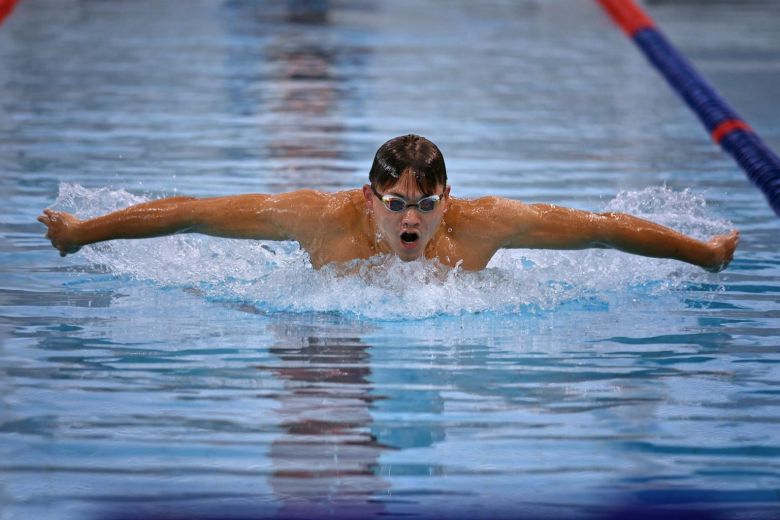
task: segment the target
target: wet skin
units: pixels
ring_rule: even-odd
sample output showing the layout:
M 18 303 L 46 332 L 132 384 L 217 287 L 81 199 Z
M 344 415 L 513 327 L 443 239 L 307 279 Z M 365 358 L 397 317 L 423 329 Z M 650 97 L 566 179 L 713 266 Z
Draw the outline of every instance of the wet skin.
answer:
M 437 259 L 444 265 L 472 270 L 483 269 L 498 249 L 504 248 L 561 249 L 610 248 L 645 256 L 676 259 L 716 272 L 725 268 L 732 259 L 740 235 L 736 230 L 703 242 L 649 221 L 621 213 L 594 213 L 544 204 L 528 204 L 493 196 L 474 199 L 458 199 L 451 196 L 449 186 L 438 185 L 434 193 L 422 193 L 410 173 L 405 173 L 394 185 L 376 190 L 382 195 L 388 194 L 401 197 L 412 205 L 428 195 L 441 195 L 441 200 L 433 211 L 425 213 L 413 207 L 395 213 L 387 209 L 370 187 L 333 193 L 305 190 L 274 195 L 243 195 L 200 199 L 185 197 L 161 199 L 134 206 L 89 220 L 81 220 L 65 212 L 45 210 L 38 220 L 48 227 L 46 236 L 62 256 L 76 252 L 84 245 L 114 239 L 142 238 L 193 232 L 223 237 L 265 240 L 296 240 L 309 254 L 314 267 L 368 258 L 382 253 L 395 255 L 408 262 L 420 258 Z

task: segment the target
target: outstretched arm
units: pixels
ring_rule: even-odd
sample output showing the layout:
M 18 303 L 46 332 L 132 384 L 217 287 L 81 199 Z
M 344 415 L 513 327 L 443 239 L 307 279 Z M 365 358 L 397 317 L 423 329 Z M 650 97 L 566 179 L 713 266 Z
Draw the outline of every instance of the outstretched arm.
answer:
M 735 230 L 726 235 L 716 235 L 707 242 L 703 242 L 647 220 L 621 213 L 595 213 L 541 204 L 527 205 L 505 199 L 500 204 L 508 217 L 504 226 L 505 240 L 501 247 L 514 248 L 582 249 L 587 248 L 611 248 L 630 253 L 651 257 L 675 259 L 699 266 L 711 272 L 723 270 L 731 262 L 740 234 Z
M 185 197 L 167 198 L 133 206 L 89 220 L 81 220 L 66 212 L 45 210 L 38 220 L 46 225 L 48 229 L 46 236 L 63 256 L 77 252 L 83 245 L 115 239 L 148 238 L 178 233 L 195 232 L 230 238 L 246 238 L 272 240 L 300 239 L 302 235 L 315 230 L 326 196 L 316 191 L 304 190 L 277 195 L 245 195 L 200 199 Z

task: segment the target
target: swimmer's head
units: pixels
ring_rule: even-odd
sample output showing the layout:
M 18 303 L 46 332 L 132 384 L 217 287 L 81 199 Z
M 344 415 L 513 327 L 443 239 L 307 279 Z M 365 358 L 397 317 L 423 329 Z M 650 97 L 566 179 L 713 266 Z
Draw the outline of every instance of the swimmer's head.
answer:
M 442 225 L 444 215 L 449 204 L 449 189 L 443 157 L 437 146 L 425 138 L 415 135 L 408 135 L 392 139 L 381 146 L 376 155 L 369 177 L 371 184 L 363 187 L 367 211 L 376 225 L 377 238 L 375 243 L 387 248 L 403 260 L 408 261 L 423 257 L 428 245 Z
M 391 139 L 383 144 L 376 153 L 369 175 L 370 185 L 381 192 L 396 184 L 404 174 L 411 174 L 421 192 L 429 195 L 434 194 L 439 186 L 446 186 L 447 182 L 446 168 L 442 154 L 437 146 L 426 138 L 413 134 L 409 134 Z

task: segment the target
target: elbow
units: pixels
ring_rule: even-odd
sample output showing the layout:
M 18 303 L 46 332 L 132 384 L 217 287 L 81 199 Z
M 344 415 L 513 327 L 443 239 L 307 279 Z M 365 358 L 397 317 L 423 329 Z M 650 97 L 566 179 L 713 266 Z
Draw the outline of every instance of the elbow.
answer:
M 591 247 L 606 249 L 615 247 L 615 244 L 621 242 L 630 226 L 627 220 L 629 216 L 625 213 L 611 212 L 604 212 L 595 214 L 595 225 L 592 230 L 591 241 Z
M 196 204 L 197 199 L 182 201 L 184 203 L 179 205 L 172 218 L 173 225 L 176 234 L 189 233 L 201 233 L 205 232 L 209 226 L 207 220 L 204 216 L 202 211 L 198 211 Z

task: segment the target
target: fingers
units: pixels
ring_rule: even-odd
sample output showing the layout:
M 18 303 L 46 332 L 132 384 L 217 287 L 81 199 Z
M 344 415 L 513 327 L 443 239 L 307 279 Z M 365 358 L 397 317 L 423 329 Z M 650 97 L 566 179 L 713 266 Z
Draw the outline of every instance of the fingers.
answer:
M 739 232 L 736 230 L 732 230 L 727 236 L 728 241 L 733 247 L 735 249 L 739 242 L 740 236 Z
M 739 243 L 740 235 L 737 230 L 732 230 L 732 232 L 728 235 L 730 248 L 729 246 L 728 258 L 730 262 L 733 257 L 734 253 Z
M 52 224 L 54 221 L 51 209 L 46 209 L 42 211 L 44 214 L 36 218 L 38 219 L 36 220 L 47 226 L 47 231 L 44 238 L 51 239 L 52 228 Z
M 740 235 L 738 230 L 735 229 L 726 234 L 715 235 L 710 239 L 709 244 L 718 257 L 715 263 L 710 267 L 705 269 L 711 272 L 716 273 L 726 269 L 733 259 L 735 251 L 739 242 Z
M 64 222 L 60 217 L 60 213 L 50 209 L 44 209 L 43 214 L 36 218 L 38 221 L 47 226 L 47 231 L 45 235 L 45 238 L 50 240 L 53 247 L 59 250 L 60 256 L 64 257 L 67 253 L 60 243 L 59 237 L 61 230 L 59 229 Z
M 723 235 L 722 246 L 724 250 L 724 257 L 719 270 L 720 271 L 726 268 L 733 260 L 735 251 L 739 242 L 740 234 L 738 230 L 735 229 L 726 235 Z
M 38 221 L 48 226 L 52 223 L 58 221 L 58 213 L 50 209 L 43 209 L 43 215 L 36 217 Z

